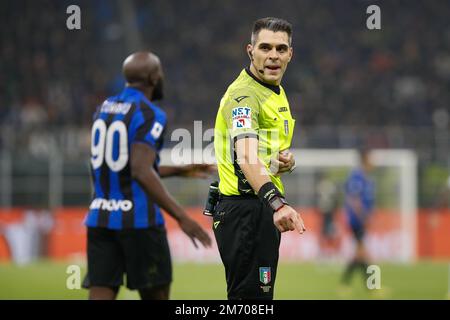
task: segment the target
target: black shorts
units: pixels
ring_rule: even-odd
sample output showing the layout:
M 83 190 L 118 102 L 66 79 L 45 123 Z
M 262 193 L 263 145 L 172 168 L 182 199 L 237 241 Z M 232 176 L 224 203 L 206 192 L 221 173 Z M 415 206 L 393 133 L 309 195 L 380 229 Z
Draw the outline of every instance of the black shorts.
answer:
M 167 239 L 165 227 L 151 227 L 146 229 L 137 229 L 111 230 L 104 228 L 88 228 L 87 243 L 88 271 L 83 283 L 83 288 L 88 288 L 94 286 L 117 288 L 123 284 L 124 274 L 126 274 L 126 286 L 131 290 L 149 288 L 170 284 L 172 280 L 172 266 L 169 246 Z
M 236 197 L 222 197 L 218 204 L 213 219 L 213 228 L 219 251 L 225 270 L 227 285 L 228 299 L 273 299 L 274 287 L 276 276 L 281 235 L 273 222 L 273 211 L 264 206 L 258 198 Z
M 354 237 L 355 240 L 359 243 L 361 243 L 364 239 L 365 234 L 365 230 L 364 227 L 359 227 L 351 226 L 352 233 Z

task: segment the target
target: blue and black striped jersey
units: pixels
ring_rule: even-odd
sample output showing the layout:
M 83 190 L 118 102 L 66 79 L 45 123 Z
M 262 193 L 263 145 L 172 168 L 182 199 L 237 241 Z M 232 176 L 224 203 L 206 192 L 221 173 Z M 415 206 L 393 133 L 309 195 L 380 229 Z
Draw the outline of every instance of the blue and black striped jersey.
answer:
M 163 137 L 167 121 L 166 114 L 154 104 L 147 99 L 141 91 L 127 86 L 119 95 L 108 98 L 97 110 L 94 116 L 91 132 L 91 160 L 90 164 L 93 187 L 93 198 L 84 224 L 89 227 L 102 227 L 116 230 L 134 228 L 145 228 L 156 225 L 164 225 L 164 220 L 159 207 L 151 200 L 136 180 L 132 179 L 130 167 L 130 151 L 133 143 L 145 143 L 156 151 L 157 157 L 154 167 L 158 172 L 159 158 L 159 152 L 163 145 Z
M 361 227 L 364 222 L 361 219 L 365 220 L 372 212 L 374 207 L 375 199 L 374 188 L 374 184 L 372 180 L 365 174 L 363 170 L 359 169 L 355 169 L 351 171 L 351 172 L 345 183 L 345 194 L 346 198 L 345 203 L 345 210 L 349 224 L 356 228 Z M 362 207 L 362 215 L 360 218 L 349 203 L 351 197 L 355 197 L 359 199 L 361 203 Z

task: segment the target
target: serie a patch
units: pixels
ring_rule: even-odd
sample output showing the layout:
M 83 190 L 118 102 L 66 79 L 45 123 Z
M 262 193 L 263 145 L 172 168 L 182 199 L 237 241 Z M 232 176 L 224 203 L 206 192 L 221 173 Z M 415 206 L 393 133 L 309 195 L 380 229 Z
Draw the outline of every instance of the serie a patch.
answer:
M 251 128 L 251 117 L 252 109 L 248 107 L 237 107 L 232 109 L 232 114 L 233 130 L 236 129 Z

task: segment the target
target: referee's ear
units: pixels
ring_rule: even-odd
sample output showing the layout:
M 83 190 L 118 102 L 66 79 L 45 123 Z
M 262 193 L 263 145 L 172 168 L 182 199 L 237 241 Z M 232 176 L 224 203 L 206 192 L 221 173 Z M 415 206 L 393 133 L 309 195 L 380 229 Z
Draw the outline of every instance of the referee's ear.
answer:
M 252 50 L 253 52 L 253 46 L 250 44 L 248 44 L 247 47 L 247 52 L 249 57 L 252 62 L 254 58 L 253 57 Z

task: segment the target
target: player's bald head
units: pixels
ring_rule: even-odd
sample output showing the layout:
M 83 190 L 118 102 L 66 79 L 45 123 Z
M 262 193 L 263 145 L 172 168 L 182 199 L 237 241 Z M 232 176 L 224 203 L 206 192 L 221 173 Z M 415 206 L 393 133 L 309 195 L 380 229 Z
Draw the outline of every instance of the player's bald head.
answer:
M 123 64 L 123 74 L 128 84 L 132 85 L 136 84 L 137 85 L 152 86 L 162 75 L 161 68 L 161 64 L 159 58 L 154 54 L 150 52 L 140 51 L 142 52 L 136 52 L 132 54 L 126 58 Z

